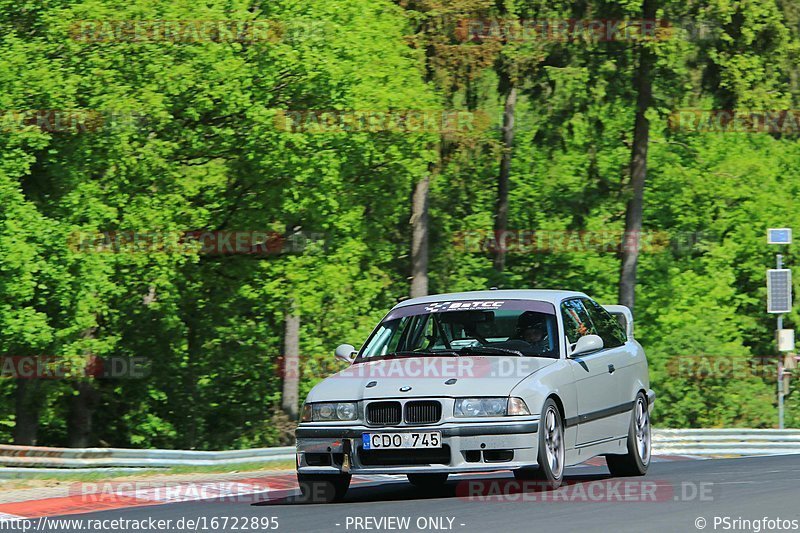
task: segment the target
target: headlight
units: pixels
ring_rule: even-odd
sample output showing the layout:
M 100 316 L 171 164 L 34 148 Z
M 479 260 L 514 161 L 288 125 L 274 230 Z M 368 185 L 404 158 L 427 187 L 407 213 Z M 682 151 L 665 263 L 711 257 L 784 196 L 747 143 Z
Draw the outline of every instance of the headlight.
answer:
M 356 411 L 355 404 L 351 403 L 339 403 L 336 410 L 338 418 L 341 420 L 354 420 L 356 417 Z
M 357 411 L 355 403 L 349 402 L 340 402 L 336 403 L 321 403 L 305 404 L 303 414 L 303 421 L 342 421 L 355 420 Z
M 509 416 L 528 415 L 530 414 L 526 405 L 522 399 L 518 398 L 496 397 L 498 398 L 467 398 L 455 399 L 454 416 L 463 418 L 476 417 L 490 417 Z

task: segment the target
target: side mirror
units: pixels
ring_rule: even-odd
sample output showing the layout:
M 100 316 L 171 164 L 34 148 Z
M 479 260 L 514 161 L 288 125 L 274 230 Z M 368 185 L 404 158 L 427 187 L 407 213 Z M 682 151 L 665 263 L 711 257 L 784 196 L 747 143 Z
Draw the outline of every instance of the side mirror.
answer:
M 337 359 L 352 363 L 356 355 L 356 351 L 353 345 L 346 344 L 342 344 L 335 349 L 335 356 Z
M 570 354 L 570 358 L 575 356 L 592 352 L 602 349 L 604 345 L 602 338 L 597 335 L 586 335 L 579 338 L 575 346 Z

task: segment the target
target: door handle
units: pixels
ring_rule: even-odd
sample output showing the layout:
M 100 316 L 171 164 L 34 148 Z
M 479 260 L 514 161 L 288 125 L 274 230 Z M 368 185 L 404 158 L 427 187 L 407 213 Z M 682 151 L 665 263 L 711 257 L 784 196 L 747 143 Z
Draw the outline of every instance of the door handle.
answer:
M 609 364 L 608 367 L 608 371 L 611 375 L 612 374 L 615 372 L 615 368 L 613 364 Z

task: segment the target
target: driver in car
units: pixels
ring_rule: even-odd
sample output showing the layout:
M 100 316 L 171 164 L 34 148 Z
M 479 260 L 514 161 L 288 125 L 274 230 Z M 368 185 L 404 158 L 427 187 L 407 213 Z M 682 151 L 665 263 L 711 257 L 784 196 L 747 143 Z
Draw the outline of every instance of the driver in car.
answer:
M 540 317 L 535 312 L 527 311 L 519 316 L 516 329 L 515 339 L 523 340 L 530 344 L 534 352 L 541 353 L 548 351 L 549 347 L 546 337 L 546 328 Z

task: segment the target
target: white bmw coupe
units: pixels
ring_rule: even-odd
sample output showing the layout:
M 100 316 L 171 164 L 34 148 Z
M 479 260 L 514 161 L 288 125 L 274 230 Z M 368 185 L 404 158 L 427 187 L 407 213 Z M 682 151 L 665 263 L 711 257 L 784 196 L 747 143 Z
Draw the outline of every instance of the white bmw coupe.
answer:
M 542 290 L 493 290 L 428 296 L 404 301 L 389 311 L 358 352 L 347 343 L 336 348 L 336 356 L 351 363 L 350 367 L 322 381 L 308 394 L 297 431 L 297 477 L 304 495 L 329 501 L 344 497 L 353 474 L 405 474 L 414 485 L 431 487 L 445 482 L 451 473 L 512 470 L 518 479 L 535 478 L 552 489 L 561 485 L 565 466 L 575 465 L 596 456 L 605 456 L 611 474 L 621 476 L 644 475 L 651 455 L 650 415 L 656 395 L 649 387 L 647 359 L 641 346 L 634 338 L 630 309 L 617 305 L 602 306 L 581 292 Z

